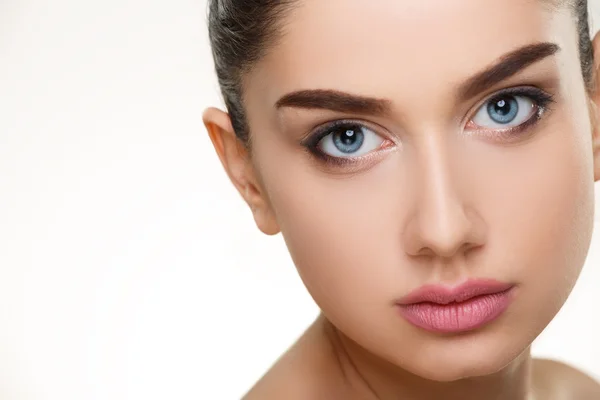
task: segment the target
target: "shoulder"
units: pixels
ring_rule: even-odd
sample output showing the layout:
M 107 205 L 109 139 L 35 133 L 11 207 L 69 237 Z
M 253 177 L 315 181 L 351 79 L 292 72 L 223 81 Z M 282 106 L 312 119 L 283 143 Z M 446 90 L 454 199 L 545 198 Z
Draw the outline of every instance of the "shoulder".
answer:
M 534 362 L 534 375 L 538 385 L 548 390 L 548 398 L 557 400 L 586 399 L 600 399 L 600 383 L 585 373 L 567 364 L 558 361 L 546 359 L 536 359 Z

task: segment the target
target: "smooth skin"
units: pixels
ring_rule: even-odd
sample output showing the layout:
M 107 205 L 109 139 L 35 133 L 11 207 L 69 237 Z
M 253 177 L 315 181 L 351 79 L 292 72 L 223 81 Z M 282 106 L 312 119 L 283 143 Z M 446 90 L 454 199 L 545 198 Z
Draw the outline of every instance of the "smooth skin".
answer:
M 505 400 L 600 399 L 600 386 L 585 374 L 553 361 L 532 360 L 529 347 L 565 303 L 580 273 L 590 245 L 594 212 L 594 182 L 600 178 L 600 127 L 597 107 L 600 90 L 586 91 L 579 62 L 576 27 L 571 11 L 540 0 L 442 0 L 410 1 L 384 0 L 302 0 L 287 17 L 283 36 L 244 78 L 244 101 L 253 144 L 248 149 L 235 137 L 228 114 L 212 107 L 204 112 L 204 123 L 227 174 L 252 211 L 258 228 L 267 235 L 282 233 L 299 274 L 323 314 L 246 396 L 244 400 L 389 399 L 486 399 Z M 454 285 L 472 278 L 489 278 L 516 284 L 515 300 L 501 317 L 482 328 L 458 335 L 434 334 L 415 327 L 400 316 L 394 302 L 416 288 L 431 283 Z M 525 87 L 538 89 L 553 99 L 543 107 L 527 95 L 518 95 L 526 127 L 507 129 L 490 124 L 485 107 L 502 90 Z M 332 134 L 323 138 L 316 149 L 303 146 L 324 125 L 341 119 L 359 125 L 367 147 L 356 155 L 336 154 Z M 474 79 L 486 70 L 497 78 L 504 71 L 493 68 L 521 50 L 519 67 L 499 79 Z M 546 43 L 541 56 L 524 64 L 522 49 Z M 600 54 L 600 37 L 594 39 L 595 54 Z

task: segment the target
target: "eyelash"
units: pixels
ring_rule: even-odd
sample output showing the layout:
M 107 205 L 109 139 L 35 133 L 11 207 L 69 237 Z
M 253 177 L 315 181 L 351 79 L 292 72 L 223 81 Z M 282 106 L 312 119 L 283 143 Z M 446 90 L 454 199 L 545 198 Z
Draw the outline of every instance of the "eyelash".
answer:
M 493 136 L 502 141 L 511 141 L 515 135 L 522 133 L 536 125 L 550 110 L 550 106 L 554 103 L 554 96 L 536 87 L 530 86 L 524 86 L 522 87 L 515 87 L 502 90 L 493 94 L 477 105 L 471 113 L 467 124 L 470 122 L 476 112 L 489 103 L 504 96 L 521 97 L 525 97 L 532 101 L 535 110 L 532 116 L 526 121 L 517 126 L 503 129 L 496 129 L 476 128 L 471 130 L 476 132 L 485 131 L 494 131 Z M 324 153 L 318 147 L 321 140 L 333 133 L 333 131 L 342 127 L 363 127 L 373 131 L 366 123 L 354 120 L 343 119 L 333 121 L 325 124 L 318 128 L 306 138 L 302 140 L 301 145 L 305 147 L 311 154 L 327 164 L 339 166 L 354 164 L 364 159 L 369 157 L 369 154 L 363 156 L 353 157 L 334 157 Z M 385 141 L 391 142 L 390 138 Z

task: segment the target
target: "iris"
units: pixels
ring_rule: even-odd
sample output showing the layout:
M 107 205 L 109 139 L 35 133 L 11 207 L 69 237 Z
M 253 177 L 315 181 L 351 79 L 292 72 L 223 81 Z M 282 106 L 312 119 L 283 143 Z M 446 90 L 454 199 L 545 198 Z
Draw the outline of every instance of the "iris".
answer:
M 502 124 L 506 124 L 512 122 L 518 114 L 519 108 L 518 101 L 512 96 L 502 96 L 504 97 L 497 98 L 493 100 L 488 103 L 487 110 L 488 114 L 492 120 L 498 123 Z
M 333 133 L 332 137 L 335 147 L 340 151 L 347 154 L 354 153 L 360 149 L 364 141 L 364 134 L 360 127 L 343 127 L 338 131 Z

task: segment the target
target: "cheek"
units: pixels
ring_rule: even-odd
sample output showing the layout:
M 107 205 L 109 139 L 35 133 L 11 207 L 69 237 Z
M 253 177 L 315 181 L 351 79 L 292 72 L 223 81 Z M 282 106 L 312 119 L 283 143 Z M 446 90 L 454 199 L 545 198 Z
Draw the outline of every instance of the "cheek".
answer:
M 353 175 L 335 175 L 331 170 L 327 172 L 301 149 L 299 143 L 291 144 L 279 135 L 269 135 L 269 130 L 265 128 L 264 136 L 255 140 L 253 147 L 256 165 L 290 254 L 305 286 L 317 304 L 331 320 L 347 319 L 349 323 L 359 323 L 366 314 L 381 315 L 381 309 L 393 310 L 392 301 L 403 294 L 410 286 L 403 286 L 402 277 L 406 275 L 401 238 L 401 220 L 397 210 L 402 210 L 406 195 L 401 190 L 402 173 L 392 157 L 386 158 L 372 168 Z
M 569 295 L 583 266 L 591 240 L 594 210 L 594 192 L 590 144 L 584 131 L 564 123 L 562 127 L 557 123 L 539 142 L 532 145 L 530 150 L 513 165 L 510 173 L 498 175 L 496 181 L 503 202 L 488 201 L 496 208 L 487 213 L 490 225 L 490 250 L 505 262 L 502 266 L 522 287 L 520 301 L 524 326 L 531 325 L 526 318 L 535 315 L 538 322 L 536 328 L 543 328 L 554 317 Z
M 397 211 L 403 209 L 403 197 L 399 189 L 391 184 L 400 180 L 398 172 L 380 168 L 350 179 L 332 179 L 307 168 L 301 171 L 290 165 L 289 173 L 294 175 L 293 181 L 277 179 L 271 182 L 286 190 L 278 190 L 272 199 L 286 244 L 300 276 L 308 291 L 328 319 L 343 333 L 375 353 L 400 365 L 400 361 L 389 354 L 415 359 L 410 353 L 410 343 L 416 343 L 412 334 L 406 335 L 406 327 L 394 308 L 393 301 L 406 293 L 412 287 L 411 278 L 418 276 L 411 268 L 405 257 L 401 239 L 402 220 Z M 404 338 L 404 343 L 398 343 L 397 338 Z
M 343 307 L 356 310 L 372 307 L 381 307 L 402 293 L 402 283 L 399 279 L 402 271 L 400 235 L 395 234 L 401 221 L 394 222 L 389 217 L 391 199 L 400 197 L 391 190 L 383 188 L 383 179 L 378 179 L 377 174 L 368 174 L 348 180 L 336 180 L 308 171 L 293 171 L 295 178 L 292 183 L 279 181 L 273 184 L 286 187 L 271 200 L 276 204 L 278 219 L 289 251 L 308 290 L 325 311 L 339 302 L 343 303 Z

